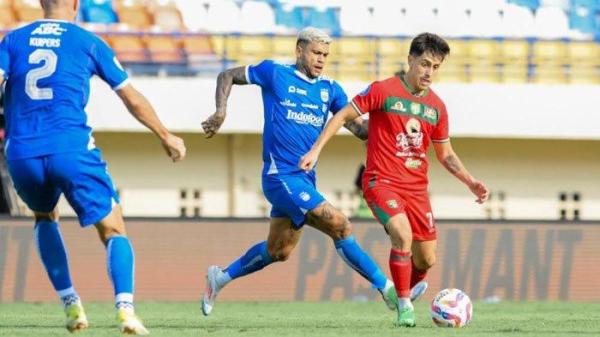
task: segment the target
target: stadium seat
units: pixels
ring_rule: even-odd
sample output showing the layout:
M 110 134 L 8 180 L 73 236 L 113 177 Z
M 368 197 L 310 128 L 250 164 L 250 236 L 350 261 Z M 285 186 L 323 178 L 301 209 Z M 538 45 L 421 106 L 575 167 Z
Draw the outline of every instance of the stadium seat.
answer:
M 595 85 L 600 84 L 600 71 L 598 66 L 591 65 L 571 64 L 569 68 L 569 76 L 568 82 L 572 84 L 591 84 Z
M 504 9 L 502 24 L 502 31 L 504 36 L 510 38 L 519 38 L 532 37 L 534 34 L 535 22 L 535 18 L 532 11 L 527 8 L 515 5 L 508 4 Z
M 274 11 L 266 2 L 258 1 L 246 1 L 242 3 L 240 14 L 240 32 L 247 34 L 263 34 L 276 32 L 276 24 Z
M 208 55 L 213 55 L 214 53 L 210 38 L 206 35 L 194 34 L 185 34 L 181 36 L 182 43 L 182 47 L 188 56 L 189 57 L 204 57 Z
M 568 9 L 570 0 L 540 0 L 540 7 L 554 7 L 562 9 L 563 11 Z
M 568 18 L 565 12 L 561 8 L 555 7 L 541 7 L 536 12 L 535 19 L 534 34 L 536 37 L 548 39 L 564 38 L 570 35 Z
M 329 65 L 329 70 L 334 69 L 334 73 L 332 75 L 330 71 L 326 71 L 326 73 L 335 79 L 339 81 L 350 81 L 371 82 L 375 80 L 375 68 L 374 64 L 350 59 L 341 59 L 338 63 L 334 63 Z
M 405 7 L 404 21 L 402 25 L 405 29 L 405 35 L 414 36 L 424 32 L 435 32 L 440 29 L 440 25 L 438 17 L 434 12 L 433 8 L 422 6 L 411 6 L 406 8 Z
M 252 64 L 263 59 L 269 59 L 273 57 L 272 48 L 272 38 L 265 36 L 240 36 L 237 40 L 237 48 L 238 54 L 235 58 L 237 61 L 243 64 Z
M 375 40 L 371 38 L 355 37 L 342 37 L 334 41 L 332 45 L 336 47 L 339 57 L 346 59 L 352 59 L 361 62 L 375 62 Z
M 384 5 L 374 7 L 372 20 L 373 24 L 371 34 L 378 36 L 408 36 L 409 29 L 404 19 L 403 9 L 398 6 L 390 6 L 383 4 Z
M 468 50 L 469 63 L 474 64 L 493 64 L 500 63 L 500 58 L 499 57 L 500 51 L 499 42 L 495 40 L 471 40 L 466 42 Z
M 566 64 L 566 46 L 564 42 L 560 41 L 548 41 L 540 40 L 533 43 L 532 58 L 532 63 L 537 65 L 542 64 Z
M 12 8 L 12 0 L 0 0 L 0 29 L 5 28 L 9 28 L 15 25 L 17 21 L 17 18 Z
M 136 30 L 143 30 L 149 28 L 152 24 L 150 16 L 144 3 L 138 0 L 139 1 L 122 1 L 116 3 L 116 10 L 118 18 L 120 23 L 125 24 L 130 28 Z
M 453 58 L 449 58 L 445 60 L 436 76 L 435 81 L 444 82 L 451 82 L 456 83 L 467 82 L 468 79 L 466 69 L 466 65 L 461 62 L 454 62 Z
M 220 1 L 215 1 L 211 2 L 208 8 L 205 27 L 209 32 L 220 33 L 234 33 L 240 31 L 240 8 L 231 0 L 222 0 Z
M 148 51 L 151 62 L 158 63 L 181 64 L 186 62 L 181 44 L 179 40 L 170 35 L 158 34 L 160 35 L 150 35 L 146 36 L 145 41 Z
M 595 42 L 578 42 L 572 41 L 566 44 L 567 63 L 573 65 L 591 65 L 595 66 L 600 65 L 600 46 Z
M 470 56 L 469 54 L 470 50 L 468 41 L 464 40 L 454 39 L 448 39 L 447 41 L 449 45 L 450 49 L 450 54 L 447 61 L 452 61 L 450 62 L 457 65 L 463 65 L 467 64 L 470 60 Z
M 373 23 L 372 16 L 369 10 L 368 4 L 361 2 L 344 2 L 340 9 L 339 16 L 340 26 L 342 33 L 352 35 L 370 35 L 372 32 Z
M 500 62 L 506 65 L 511 64 L 523 65 L 529 63 L 530 46 L 529 42 L 525 40 L 502 40 L 499 45 Z
M 398 61 L 406 62 L 406 61 L 410 47 L 411 39 L 387 38 L 380 38 L 375 41 L 376 49 L 377 56 L 381 59 L 387 60 L 390 59 Z
M 154 25 L 165 31 L 181 31 L 184 27 L 182 15 L 178 8 L 176 7 L 175 3 L 169 3 L 165 5 L 154 6 L 152 9 L 152 13 L 153 21 Z
M 538 0 L 508 0 L 508 2 L 516 5 L 526 7 L 530 10 L 536 10 L 540 5 L 540 1 Z
M 147 62 L 148 60 L 143 39 L 136 35 L 124 34 L 116 34 L 108 37 L 107 39 L 115 52 L 119 60 L 124 63 L 140 63 Z
M 469 29 L 469 19 L 465 8 L 458 6 L 452 6 L 449 4 L 439 7 L 437 11 L 437 25 L 440 32 L 444 32 L 444 36 L 450 38 L 462 37 L 472 35 L 472 33 Z
M 493 7 L 483 7 L 479 6 L 471 9 L 470 12 L 469 25 L 469 29 L 472 33 L 470 35 L 478 37 L 485 37 L 489 38 L 503 36 L 503 26 L 502 17 L 499 10 Z
M 316 27 L 321 29 L 331 34 L 335 35 L 339 35 L 341 31 L 339 21 L 334 9 L 329 7 L 317 7 L 308 9 L 307 21 L 306 25 Z
M 506 63 L 501 65 L 501 83 L 527 83 L 529 80 L 529 67 L 527 63 L 520 63 L 522 64 L 517 63 L 513 64 L 509 63 Z
M 273 58 L 282 62 L 293 62 L 295 59 L 295 52 L 297 36 L 274 36 L 273 39 L 272 51 L 273 53 Z
M 89 22 L 105 24 L 111 24 L 117 22 L 117 16 L 113 8 L 112 1 L 110 0 L 82 0 L 81 3 L 81 10 L 82 18 L 85 22 Z
M 574 29 L 581 32 L 591 34 L 595 34 L 598 30 L 598 23 L 596 20 L 596 10 L 588 7 L 573 7 L 569 12 L 568 16 L 569 20 L 570 28 Z
M 14 0 L 13 4 L 13 8 L 17 17 L 18 21 L 23 22 L 32 22 L 43 18 L 43 12 L 41 7 L 39 1 L 35 0 Z
M 287 4 L 284 5 L 279 5 L 275 7 L 275 14 L 276 24 L 279 26 L 298 31 L 302 29 L 305 25 L 304 23 L 303 8 Z
M 501 82 L 501 77 L 500 66 L 496 64 L 490 63 L 473 63 L 468 66 L 468 78 L 469 82 L 474 83 L 497 83 Z
M 542 64 L 540 65 L 536 65 L 533 73 L 532 80 L 534 83 L 555 84 L 562 84 L 567 83 L 567 74 L 563 65 L 557 64 Z
M 184 26 L 190 31 L 197 32 L 202 31 L 206 31 L 206 23 L 208 20 L 208 16 L 207 7 L 205 3 L 201 1 L 193 0 L 195 1 L 185 0 L 175 0 L 177 7 L 181 13 Z

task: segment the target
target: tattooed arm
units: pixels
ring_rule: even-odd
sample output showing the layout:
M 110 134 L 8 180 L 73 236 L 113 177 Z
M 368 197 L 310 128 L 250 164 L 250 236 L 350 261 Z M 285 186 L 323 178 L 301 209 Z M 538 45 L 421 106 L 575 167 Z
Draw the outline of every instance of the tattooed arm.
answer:
M 368 125 L 369 121 L 364 119 L 360 116 L 355 119 L 348 122 L 344 123 L 344 127 L 348 130 L 358 138 L 362 140 L 367 140 L 368 136 Z
M 246 78 L 245 71 L 246 67 L 240 67 L 232 68 L 222 72 L 218 76 L 215 96 L 216 108 L 216 112 L 207 118 L 202 124 L 207 139 L 213 137 L 217 132 L 223 123 L 226 116 L 227 103 L 233 84 L 240 85 L 248 84 Z
M 461 181 L 468 186 L 472 193 L 477 197 L 476 202 L 482 203 L 487 200 L 489 194 L 489 190 L 482 182 L 477 180 L 469 173 L 460 160 L 457 154 L 455 153 L 449 140 L 445 142 L 433 142 L 437 158 L 444 167 L 451 173 Z

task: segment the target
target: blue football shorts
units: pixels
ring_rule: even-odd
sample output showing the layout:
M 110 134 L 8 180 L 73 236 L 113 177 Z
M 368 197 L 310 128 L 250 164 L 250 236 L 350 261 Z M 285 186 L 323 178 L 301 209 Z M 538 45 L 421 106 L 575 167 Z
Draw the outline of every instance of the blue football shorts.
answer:
M 265 196 L 272 206 L 270 217 L 283 217 L 290 218 L 296 228 L 301 228 L 305 222 L 307 212 L 317 207 L 326 200 L 316 189 L 316 179 L 314 174 L 301 173 L 287 174 L 265 175 L 262 179 L 262 187 Z
M 8 167 L 16 190 L 18 194 L 31 210 L 46 213 L 50 212 L 55 209 L 61 193 L 64 193 L 67 200 L 77 214 L 82 227 L 97 223 L 109 214 L 114 206 L 119 202 L 118 195 L 107 170 L 107 166 L 101 156 L 100 150 L 94 149 L 89 151 L 62 153 L 8 161 Z

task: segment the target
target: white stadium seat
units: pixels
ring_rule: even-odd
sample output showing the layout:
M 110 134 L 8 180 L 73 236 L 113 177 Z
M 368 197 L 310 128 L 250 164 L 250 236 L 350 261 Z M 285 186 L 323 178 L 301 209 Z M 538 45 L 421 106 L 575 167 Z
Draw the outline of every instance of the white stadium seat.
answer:
M 536 11 L 534 33 L 536 37 L 551 39 L 568 37 L 570 35 L 568 18 L 566 14 L 561 8 L 555 7 L 541 7 Z
M 231 0 L 220 0 L 218 1 L 211 1 L 209 5 L 206 26 L 210 32 L 221 33 L 230 33 L 239 32 L 240 14 L 240 8 Z
M 528 8 L 511 4 L 507 4 L 504 10 L 504 14 L 502 22 L 504 35 L 505 37 L 516 38 L 532 37 L 534 34 L 534 15 Z
M 256 34 L 273 33 L 276 31 L 275 14 L 272 8 L 266 2 L 258 1 L 245 1 L 242 5 L 241 9 L 240 30 L 243 33 Z

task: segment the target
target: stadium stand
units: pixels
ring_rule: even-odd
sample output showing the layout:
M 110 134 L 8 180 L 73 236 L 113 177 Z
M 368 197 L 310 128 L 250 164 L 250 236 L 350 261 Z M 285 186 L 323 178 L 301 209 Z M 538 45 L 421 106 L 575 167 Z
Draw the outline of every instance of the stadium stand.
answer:
M 432 31 L 450 39 L 452 51 L 441 81 L 484 82 L 600 83 L 598 51 L 600 0 L 462 0 L 449 2 L 437 0 L 358 1 L 336 0 L 328 1 L 302 0 L 82 0 L 80 18 L 82 24 L 103 36 L 115 49 L 125 66 L 136 73 L 190 75 L 216 72 L 226 65 L 251 63 L 266 57 L 288 62 L 293 59 L 294 35 L 302 27 L 312 25 L 326 30 L 336 38 L 331 48 L 329 74 L 344 80 L 367 80 L 393 73 L 406 67 L 405 57 L 410 37 L 422 31 Z M 14 27 L 42 18 L 38 0 L 0 0 L 0 31 L 4 33 Z M 172 68 L 175 64 L 177 71 L 160 72 L 153 68 Z

